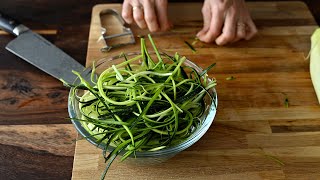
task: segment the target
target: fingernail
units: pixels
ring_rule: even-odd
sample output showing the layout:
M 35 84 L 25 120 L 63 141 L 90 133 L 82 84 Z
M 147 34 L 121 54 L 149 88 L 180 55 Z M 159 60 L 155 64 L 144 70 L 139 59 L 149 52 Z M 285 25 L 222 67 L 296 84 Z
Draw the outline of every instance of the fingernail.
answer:
M 202 31 L 200 31 L 195 35 L 198 37 L 199 39 L 199 37 L 202 33 Z
M 226 42 L 221 38 L 217 38 L 215 41 L 216 44 L 220 46 L 222 46 L 226 44 Z
M 124 19 L 127 24 L 131 24 L 132 22 L 132 20 L 128 19 Z

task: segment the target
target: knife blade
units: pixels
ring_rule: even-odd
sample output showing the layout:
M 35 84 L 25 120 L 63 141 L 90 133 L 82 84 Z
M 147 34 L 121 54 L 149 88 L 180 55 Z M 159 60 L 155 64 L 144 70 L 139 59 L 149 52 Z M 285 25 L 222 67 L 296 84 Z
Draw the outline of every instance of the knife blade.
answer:
M 74 84 L 77 77 L 72 71 L 78 71 L 90 84 L 90 74 L 91 70 L 90 68 L 86 68 L 70 56 L 41 36 L 35 33 L 27 27 L 22 24 L 15 21 L 11 18 L 0 13 L 0 28 L 7 32 L 17 36 L 16 38 L 7 44 L 6 49 L 29 63 L 33 65 L 52 76 L 58 79 L 62 79 L 70 84 Z

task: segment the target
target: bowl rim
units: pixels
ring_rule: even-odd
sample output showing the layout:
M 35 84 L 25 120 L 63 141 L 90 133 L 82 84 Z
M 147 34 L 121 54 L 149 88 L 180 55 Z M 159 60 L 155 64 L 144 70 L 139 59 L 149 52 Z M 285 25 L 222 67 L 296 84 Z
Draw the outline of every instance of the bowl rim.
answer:
M 215 118 L 218 105 L 218 97 L 216 89 L 213 86 L 211 94 L 213 98 L 214 103 L 207 107 L 208 109 L 208 113 L 199 128 L 198 128 L 185 140 L 181 143 L 159 150 L 155 151 L 145 151 L 141 152 L 137 151 L 135 157 L 141 158 L 142 157 L 150 157 L 168 155 L 180 152 L 186 149 L 194 144 L 202 138 L 202 137 L 207 131 L 211 125 Z M 94 137 L 90 136 L 91 134 L 83 127 L 81 122 L 73 119 L 77 117 L 77 114 L 74 109 L 72 104 L 73 102 L 72 95 L 74 88 L 71 88 L 69 92 L 68 99 L 68 112 L 72 123 L 76 129 L 81 135 L 85 139 L 93 145 L 100 148 L 100 149 L 104 150 L 103 143 L 97 144 Z M 105 57 L 98 60 L 95 66 L 99 66 L 107 62 L 115 60 L 121 57 L 121 55 L 117 55 L 109 58 Z M 187 58 L 184 64 L 191 65 L 199 72 L 203 72 L 203 69 Z M 142 54 L 138 52 L 130 52 L 125 54 L 128 56 Z M 110 145 L 106 150 L 110 152 L 115 148 Z M 85 71 L 91 74 L 90 68 L 90 66 Z M 122 155 L 127 151 L 122 151 L 118 154 Z M 207 77 L 208 81 L 212 81 L 211 79 Z M 74 81 L 77 82 L 77 79 Z

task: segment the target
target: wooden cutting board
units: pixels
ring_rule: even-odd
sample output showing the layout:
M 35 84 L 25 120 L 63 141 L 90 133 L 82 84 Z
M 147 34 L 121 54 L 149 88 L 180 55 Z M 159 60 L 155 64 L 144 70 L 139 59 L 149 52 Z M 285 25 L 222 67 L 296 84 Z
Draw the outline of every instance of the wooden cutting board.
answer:
M 170 53 L 179 52 L 195 62 L 202 67 L 206 67 L 213 62 L 217 63 L 216 67 L 210 71 L 210 76 L 216 78 L 218 82 L 217 90 L 219 102 L 217 115 L 213 124 L 206 134 L 194 145 L 163 164 L 151 166 L 135 166 L 115 161 L 112 165 L 107 175 L 107 179 L 320 179 L 320 110 L 310 78 L 309 71 L 309 61 L 305 59 L 310 47 L 310 36 L 317 26 L 307 7 L 302 2 L 249 2 L 248 6 L 259 29 L 259 35 L 252 40 L 240 42 L 222 47 L 211 44 L 196 43 L 197 52 L 193 54 L 183 41 L 192 42 L 195 35 L 202 25 L 201 4 L 170 4 L 169 12 L 175 26 L 171 32 L 154 34 L 153 37 L 158 47 Z M 79 140 L 76 145 L 72 179 L 98 179 L 105 167 L 104 161 L 101 150 L 90 144 L 85 140 Z M 139 43 L 123 47 L 104 54 L 100 52 L 101 45 L 97 42 L 100 35 L 100 25 L 99 14 L 103 9 L 112 8 L 121 12 L 121 4 L 104 4 L 93 7 L 91 28 L 89 38 L 87 64 L 102 57 L 117 55 L 121 52 L 135 51 L 139 50 Z M 135 36 L 148 33 L 132 26 Z M 234 80 L 225 80 L 231 76 L 235 76 Z M 289 107 L 286 107 L 285 99 L 289 100 Z

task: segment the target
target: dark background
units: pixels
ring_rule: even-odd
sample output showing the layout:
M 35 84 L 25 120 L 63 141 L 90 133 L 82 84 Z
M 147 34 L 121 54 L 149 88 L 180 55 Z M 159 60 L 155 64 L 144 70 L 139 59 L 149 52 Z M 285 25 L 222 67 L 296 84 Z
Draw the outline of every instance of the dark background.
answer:
M 0 136 L 11 137 L 13 142 L 8 143 L 0 138 L 0 180 L 5 179 L 70 179 L 72 170 L 73 157 L 70 152 L 65 155 L 59 155 L 45 151 L 37 150 L 23 146 L 23 138 L 30 138 L 26 141 L 30 141 L 38 135 L 26 135 L 23 137 L 5 129 L 13 127 L 10 125 L 19 125 L 32 128 L 31 125 L 43 125 L 47 124 L 54 125 L 71 123 L 61 118 L 68 116 L 67 112 L 66 101 L 68 90 L 63 88 L 61 83 L 50 77 L 44 74 L 39 70 L 24 62 L 4 49 L 5 45 L 14 37 L 0 34 L 0 83 L 1 87 L 0 92 L 0 129 Z M 116 2 L 117 1 L 97 0 L 0 0 L 0 11 L 22 22 L 32 29 L 50 29 L 57 30 L 57 34 L 44 36 L 60 48 L 83 64 L 85 63 L 87 44 L 92 7 L 96 4 L 103 3 Z M 38 87 L 40 86 L 45 92 L 37 92 L 42 99 L 49 99 L 47 104 L 52 104 L 52 107 L 48 107 L 48 112 L 35 109 L 30 112 L 26 112 L 2 113 L 8 109 L 20 108 L 15 104 L 17 100 L 29 100 L 26 94 L 33 91 L 33 86 L 27 83 L 36 81 Z M 320 25 L 320 4 L 319 0 L 304 0 L 317 21 Z M 13 79 L 20 76 L 10 71 L 22 70 L 30 73 L 28 81 L 21 79 Z M 6 99 L 6 95 L 12 96 L 11 91 L 17 91 L 18 99 Z M 37 149 L 48 149 L 46 143 L 38 143 Z M 74 143 L 66 149 L 62 149 L 61 152 L 74 150 Z M 2 83 L 6 83 L 17 80 L 16 84 L 6 84 L 2 86 Z M 75 137 L 64 137 L 64 142 Z M 6 78 L 1 74 L 13 76 Z M 38 81 L 39 77 L 46 81 Z M 55 136 L 50 137 L 54 139 L 60 138 Z M 19 145 L 11 145 L 16 143 Z M 47 145 L 51 147 L 55 145 Z

